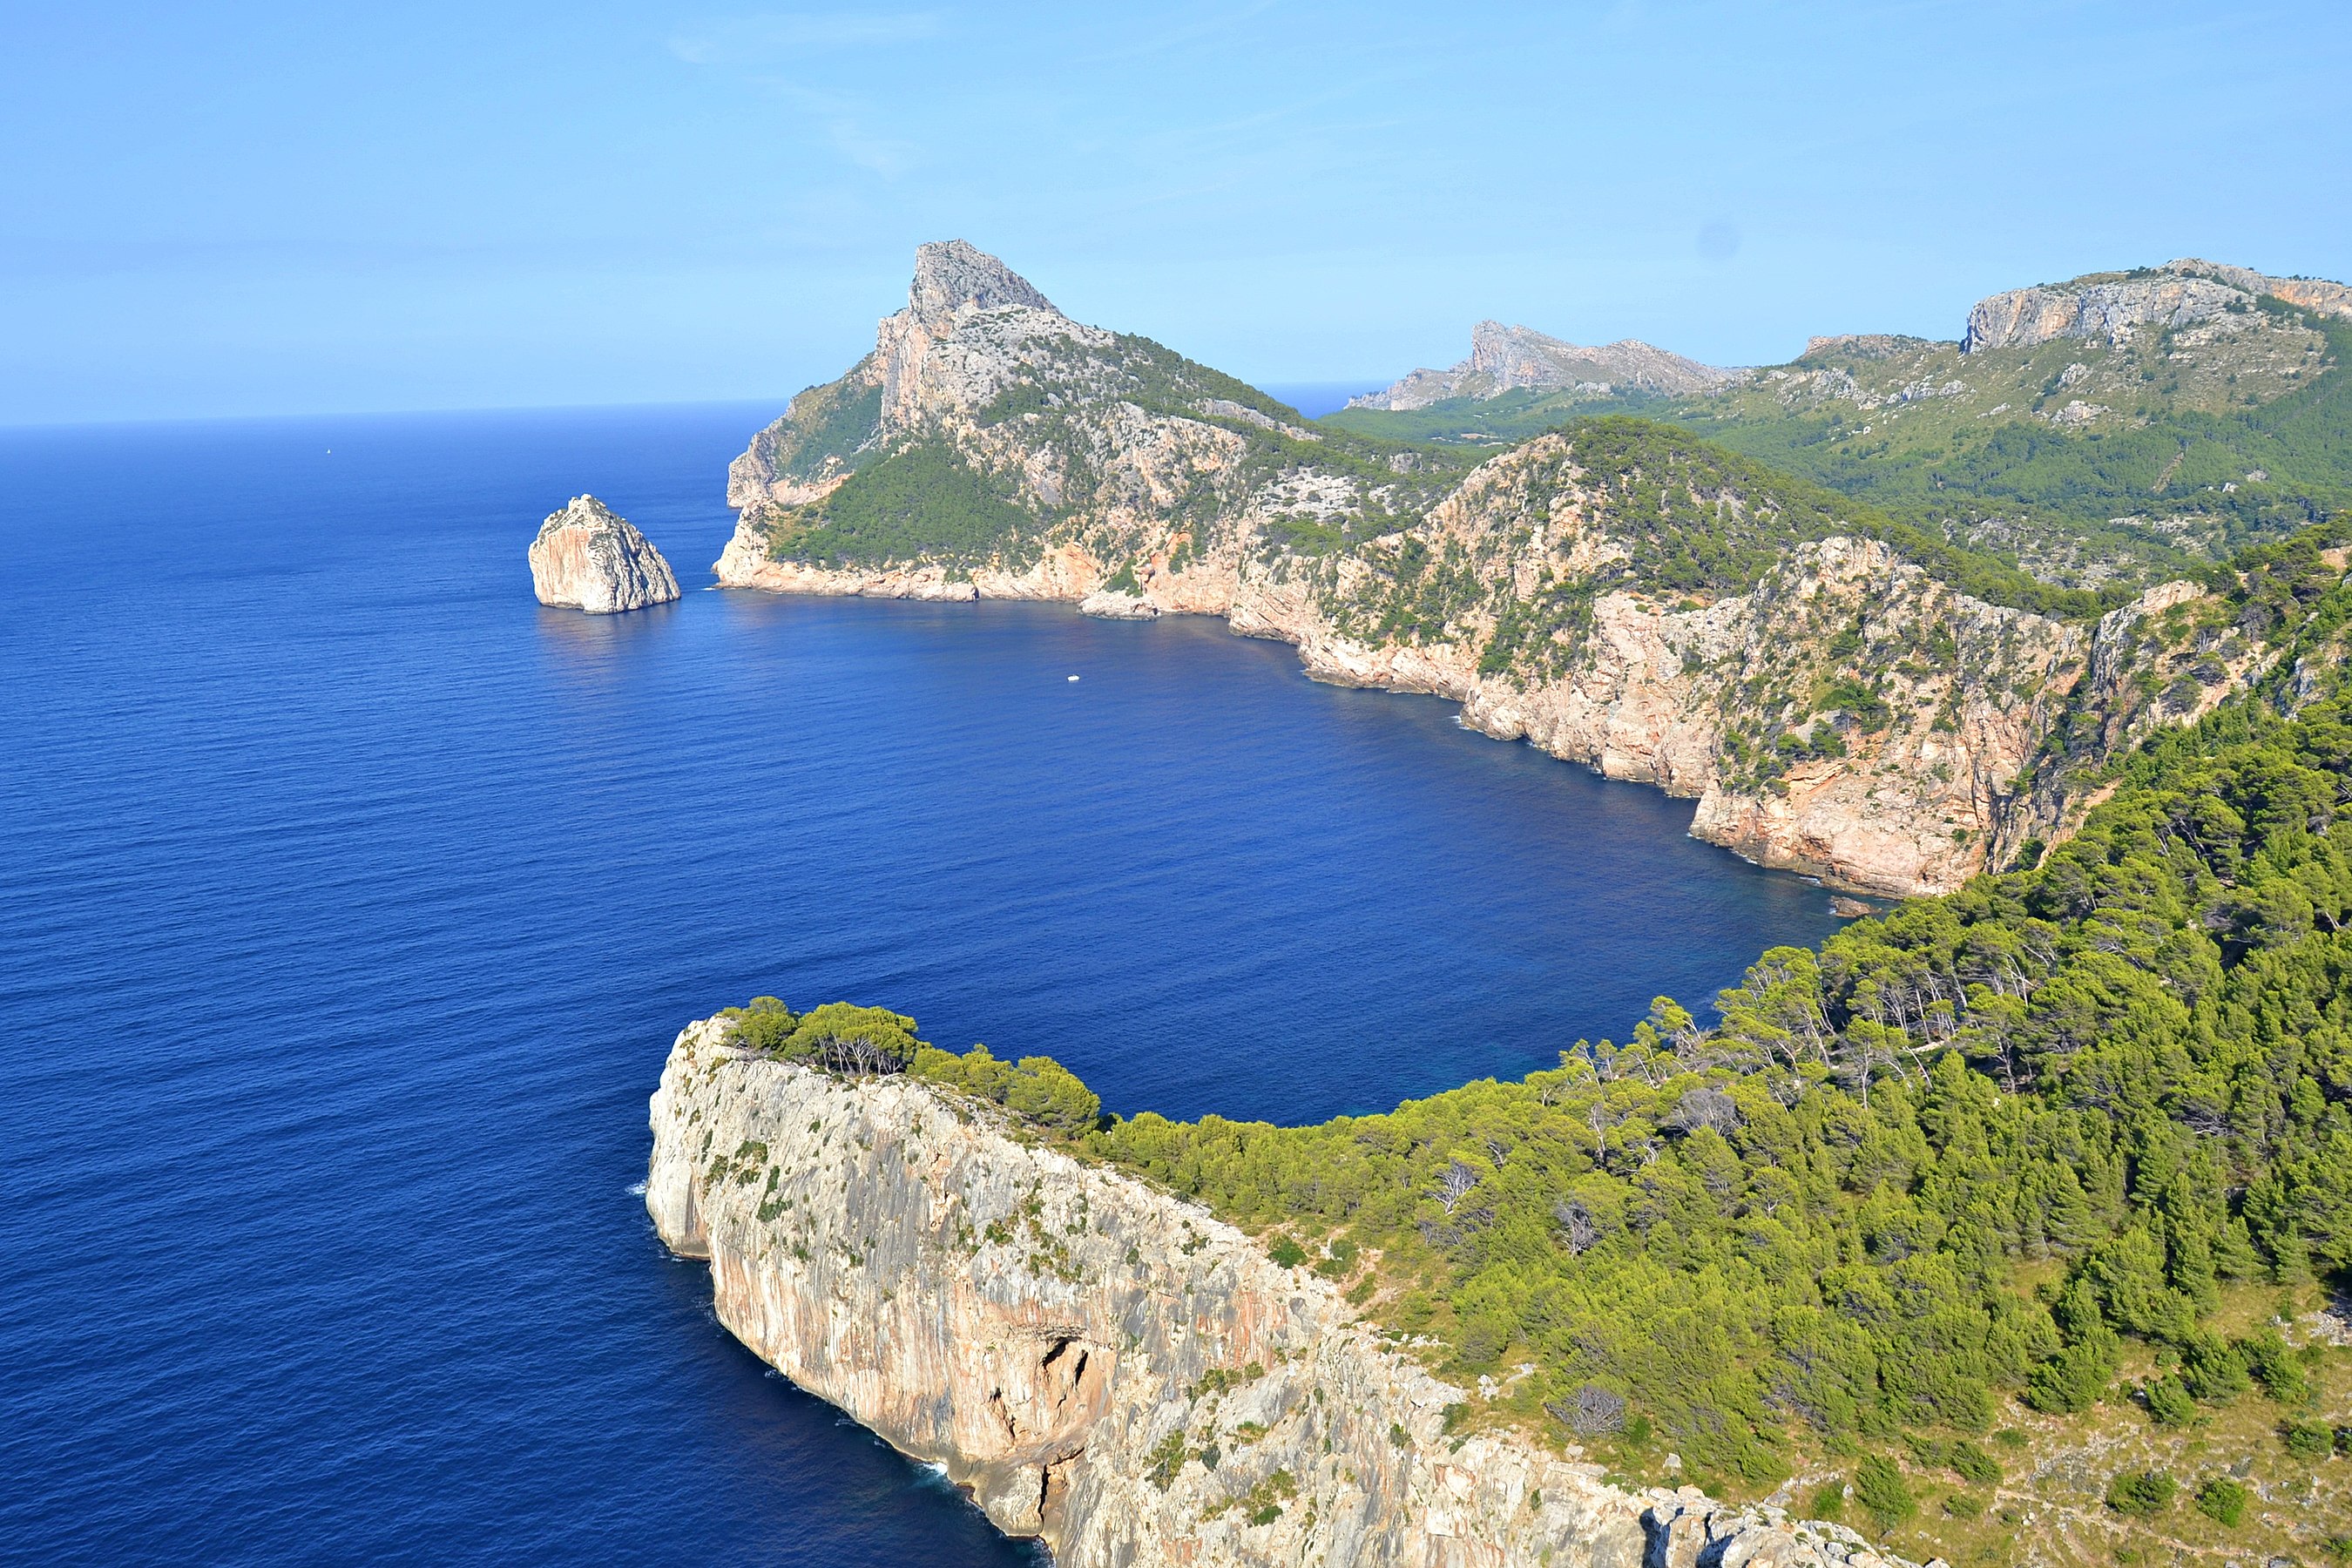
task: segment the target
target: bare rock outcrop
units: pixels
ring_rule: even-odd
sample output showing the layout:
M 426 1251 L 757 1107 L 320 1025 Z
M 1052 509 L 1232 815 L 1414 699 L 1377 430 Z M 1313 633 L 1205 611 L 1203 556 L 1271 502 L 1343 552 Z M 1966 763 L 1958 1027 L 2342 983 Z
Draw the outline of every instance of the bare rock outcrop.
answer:
M 625 612 L 678 599 L 681 593 L 669 564 L 639 531 L 591 495 L 582 495 L 545 519 L 528 552 L 537 598 L 543 605 L 577 608 L 593 614 Z
M 1008 1533 L 1043 1537 L 1065 1568 L 1241 1568 L 1304 1563 L 1372 1568 L 1691 1568 L 1702 1562 L 1790 1568 L 1879 1568 L 1885 1563 L 1848 1531 L 1714 1503 L 1694 1489 L 1633 1494 L 1606 1485 L 1600 1468 L 1507 1428 L 1447 1437 L 1446 1410 L 1483 1397 L 1440 1380 L 1363 1324 L 1327 1281 L 1276 1263 L 1254 1240 L 1189 1203 L 1039 1142 L 992 1106 L 901 1078 L 849 1082 L 737 1050 L 719 1017 L 680 1033 L 650 1106 L 654 1142 L 646 1200 L 661 1237 L 677 1253 L 709 1259 L 717 1317 L 755 1353 L 908 1454 L 940 1466 Z
M 1122 591 L 1105 588 L 1088 595 L 1078 603 L 1079 613 L 1097 618 L 1118 620 L 1153 620 L 1161 613 L 1159 607 L 1137 592 Z
M 2179 329 L 2252 310 L 2257 296 L 2269 295 L 2322 314 L 2352 317 L 2352 289 L 2335 282 L 2271 277 L 2242 268 L 2186 258 L 2131 273 L 2091 275 L 2064 283 L 2006 290 L 1979 300 L 1971 310 L 1962 344 L 1965 353 L 2008 347 L 2030 347 L 2065 337 L 2124 343 L 2139 329 Z
M 1705 364 L 1632 338 L 1600 346 L 1578 345 L 1526 328 L 1489 320 L 1473 328 L 1471 355 L 1449 369 L 1417 369 L 1385 389 L 1350 399 L 1348 407 L 1403 411 L 1450 399 L 1492 397 L 1515 389 L 1546 392 L 1578 390 L 1598 396 L 1632 392 L 1676 396 L 1712 391 L 1734 380 L 1740 373 Z

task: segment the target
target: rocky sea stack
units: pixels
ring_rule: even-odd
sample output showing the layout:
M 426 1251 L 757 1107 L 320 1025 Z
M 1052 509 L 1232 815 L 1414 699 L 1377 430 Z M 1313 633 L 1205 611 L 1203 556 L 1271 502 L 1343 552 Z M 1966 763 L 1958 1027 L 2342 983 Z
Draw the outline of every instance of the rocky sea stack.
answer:
M 539 602 L 552 607 L 573 607 L 593 614 L 619 613 L 677 600 L 681 595 L 672 569 L 657 550 L 639 531 L 593 496 L 583 494 L 546 518 L 528 553 Z

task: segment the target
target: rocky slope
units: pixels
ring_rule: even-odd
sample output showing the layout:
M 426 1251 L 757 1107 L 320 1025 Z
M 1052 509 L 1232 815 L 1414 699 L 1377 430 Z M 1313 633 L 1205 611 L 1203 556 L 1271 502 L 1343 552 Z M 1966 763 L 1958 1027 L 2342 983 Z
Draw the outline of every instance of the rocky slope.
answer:
M 2128 273 L 2090 275 L 2066 283 L 2006 290 L 1979 300 L 1970 311 L 1960 348 L 1966 353 L 2009 347 L 2033 347 L 2063 337 L 2122 344 L 2144 329 L 2176 330 L 2252 312 L 2259 297 L 2268 295 L 2321 314 L 2352 318 L 2352 289 L 2327 281 L 2274 278 L 2244 268 L 2189 258 Z
M 1073 323 L 992 258 L 952 244 L 922 247 L 908 307 L 882 322 L 875 352 L 841 381 L 803 394 L 730 470 L 740 523 L 716 567 L 722 584 L 792 592 L 949 599 L 1063 599 L 1103 615 L 1218 614 L 1241 633 L 1292 641 L 1317 679 L 1442 695 L 1463 702 L 1467 723 L 1700 801 L 1693 832 L 1757 859 L 1874 890 L 1945 890 L 2032 840 L 2063 833 L 2078 804 L 2066 783 L 2026 777 L 2057 728 L 2125 740 L 2217 701 L 2260 658 L 2257 647 L 2200 648 L 2191 686 L 2158 703 L 2136 679 L 2180 649 L 2137 639 L 2132 680 L 2084 681 L 2112 633 L 1972 597 L 1846 529 L 1841 503 L 1650 426 L 1605 422 L 1538 437 L 1464 473 L 1471 460 L 1306 427 L 1283 405 L 1153 344 Z M 2199 590 L 2169 586 L 2117 615 L 2123 626 Z
M 1956 543 L 2011 559 L 2044 582 L 2075 589 L 2147 584 L 2299 528 L 2352 502 L 2352 288 L 2193 259 L 1997 293 L 1975 303 L 1957 342 L 1867 332 L 1815 336 L 1794 362 L 1747 371 L 1684 395 L 1641 398 L 1641 411 L 1874 505 Z M 1350 406 L 1324 422 L 1353 433 L 1494 447 L 1609 405 L 1586 392 L 1558 391 L 1510 398 L 1456 397 L 1421 408 Z
M 1632 1495 L 1604 1484 L 1598 1468 L 1505 1430 L 1447 1436 L 1480 1395 L 1443 1383 L 1359 1321 L 1327 1282 L 1276 1263 L 1248 1237 L 1189 1204 L 1039 1143 L 989 1104 L 905 1079 L 845 1080 L 736 1049 L 724 1017 L 680 1033 L 654 1098 L 647 1205 L 662 1238 L 677 1253 L 709 1259 L 718 1319 L 763 1359 L 913 1456 L 943 1467 L 1008 1533 L 1041 1536 L 1070 1568 L 1293 1564 L 1591 1568 L 1875 1566 L 1883 1562 L 1849 1531 L 1714 1504 L 1694 1489 Z
M 681 594 L 669 564 L 641 532 L 591 495 L 582 495 L 545 519 L 528 552 L 536 595 L 541 604 L 555 607 L 572 607 L 597 614 L 624 612 L 677 599 Z
M 1528 328 L 1485 320 L 1473 328 L 1471 355 L 1448 370 L 1417 369 L 1387 388 L 1349 400 L 1349 407 L 1404 412 L 1454 398 L 1492 398 L 1507 391 L 1561 392 L 1594 397 L 1643 394 L 1671 396 L 1709 392 L 1735 379 L 1739 373 L 1706 365 L 1631 338 L 1602 346 L 1583 346 L 1548 336 Z

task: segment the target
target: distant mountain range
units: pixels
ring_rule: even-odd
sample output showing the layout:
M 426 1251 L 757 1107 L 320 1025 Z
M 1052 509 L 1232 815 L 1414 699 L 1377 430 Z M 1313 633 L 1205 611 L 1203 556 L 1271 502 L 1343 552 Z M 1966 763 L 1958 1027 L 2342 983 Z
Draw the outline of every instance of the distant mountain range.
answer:
M 1420 371 L 1327 418 L 1326 425 L 1390 438 L 1489 447 L 1516 443 L 1579 416 L 1618 410 L 1664 420 L 1878 506 L 1955 542 L 1999 553 L 2053 584 L 2089 587 L 2186 569 L 2352 504 L 2352 387 L 2339 369 L 2352 352 L 2352 288 L 2194 259 L 2000 292 L 1975 303 L 1954 341 L 1872 333 L 1817 336 L 1788 364 L 1719 372 L 1640 343 L 1577 350 L 1526 330 L 1481 323 L 1478 341 L 1495 347 L 1449 372 Z M 1642 355 L 1689 368 L 1682 385 L 1631 374 Z M 1596 357 L 1623 349 L 1625 374 L 1604 374 Z M 1552 344 L 1542 354 L 1508 353 L 1505 343 Z
M 1706 365 L 1631 338 L 1597 348 L 1577 345 L 1534 331 L 1489 320 L 1473 327 L 1471 356 L 1447 370 L 1417 369 L 1385 389 L 1349 400 L 1348 407 L 1404 412 L 1458 398 L 1489 398 L 1512 390 L 1576 394 L 1601 397 L 1630 393 L 1673 395 L 1708 392 L 1738 378 L 1739 372 Z

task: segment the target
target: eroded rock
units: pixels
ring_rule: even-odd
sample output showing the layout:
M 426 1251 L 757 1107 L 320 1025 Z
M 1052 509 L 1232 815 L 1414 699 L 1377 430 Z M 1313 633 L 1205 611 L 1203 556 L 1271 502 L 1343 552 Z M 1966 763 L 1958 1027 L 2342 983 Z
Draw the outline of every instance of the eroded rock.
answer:
M 639 531 L 591 495 L 582 495 L 545 519 L 528 552 L 535 591 L 541 604 L 599 614 L 624 612 L 678 599 L 681 593 L 669 564 Z
M 1299 1563 L 1614 1568 L 1706 1561 L 1822 1568 L 1831 1534 L 1773 1516 L 1719 1508 L 1693 1489 L 1633 1495 L 1604 1484 L 1598 1466 L 1568 1460 L 1510 1431 L 1447 1437 L 1444 1411 L 1475 1397 L 1387 1347 L 1323 1279 L 1276 1265 L 1254 1240 L 1193 1205 L 1039 1142 L 996 1109 L 905 1078 L 848 1081 L 738 1051 L 723 1017 L 692 1024 L 677 1037 L 650 1110 L 654 1141 L 646 1200 L 661 1237 L 677 1253 L 709 1259 L 718 1319 L 764 1360 L 911 1455 L 943 1466 L 1005 1531 L 1044 1537 L 1064 1568 L 1236 1568 Z

